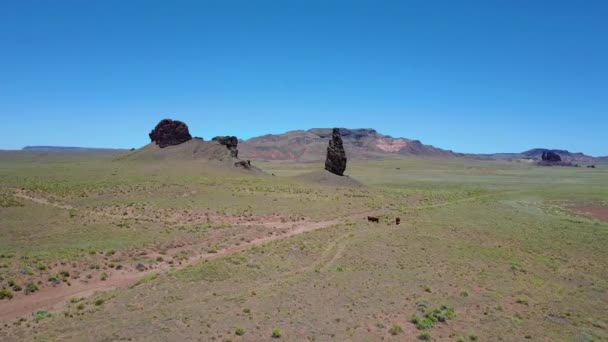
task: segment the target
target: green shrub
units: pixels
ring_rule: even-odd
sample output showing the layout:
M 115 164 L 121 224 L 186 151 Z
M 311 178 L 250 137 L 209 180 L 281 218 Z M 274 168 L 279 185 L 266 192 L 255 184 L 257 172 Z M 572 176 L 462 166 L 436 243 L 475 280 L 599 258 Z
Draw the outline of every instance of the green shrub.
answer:
M 48 311 L 40 310 L 33 314 L 33 319 L 36 323 L 50 316 L 50 313 L 46 312 Z
M 100 306 L 104 304 L 105 300 L 102 298 L 97 298 L 95 301 L 95 306 Z
M 282 335 L 282 333 L 280 329 L 276 329 L 276 328 L 272 330 L 272 335 L 271 333 L 272 338 L 280 338 Z
M 237 327 L 235 330 L 235 334 L 239 336 L 243 336 L 245 333 L 245 332 L 244 328 L 240 327 Z
M 396 335 L 403 331 L 401 326 L 397 324 L 393 324 L 391 328 L 389 329 L 389 333 L 392 335 Z
M 31 282 L 26 285 L 26 294 L 35 292 L 39 290 L 38 285 L 32 282 Z
M 454 309 L 446 305 L 444 305 L 439 308 L 426 313 L 422 318 L 416 315 L 414 315 L 410 318 L 410 322 L 416 325 L 417 329 L 422 330 L 429 329 L 433 327 L 436 322 L 444 322 L 451 319 L 455 318 L 455 313 Z
M 473 334 L 471 334 L 470 336 L 469 334 L 469 339 L 472 341 L 477 341 L 478 339 L 477 335 Z
M 10 299 L 13 297 L 12 291 L 11 290 L 6 288 L 2 288 L 1 290 L 0 288 L 0 300 L 3 299 L 7 298 Z
M 431 334 L 428 332 L 423 332 L 417 336 L 419 340 L 428 341 L 432 340 L 431 339 Z
M 38 265 L 37 263 L 37 269 L 43 271 L 47 269 L 47 265 L 43 263 L 39 263 Z

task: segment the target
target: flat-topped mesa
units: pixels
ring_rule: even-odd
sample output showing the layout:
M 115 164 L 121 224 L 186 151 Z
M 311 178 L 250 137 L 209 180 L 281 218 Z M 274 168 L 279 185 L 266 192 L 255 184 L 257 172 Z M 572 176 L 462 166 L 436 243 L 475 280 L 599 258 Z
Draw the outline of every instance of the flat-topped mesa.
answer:
M 230 156 L 234 158 L 238 158 L 238 151 L 237 147 L 238 143 L 238 140 L 236 136 L 217 136 L 212 139 L 212 141 L 216 141 L 223 145 L 225 145 L 230 151 Z
M 177 120 L 167 119 L 162 119 L 149 134 L 151 141 L 156 143 L 161 148 L 169 146 L 178 145 L 193 139 L 189 132 L 188 126 L 183 122 Z
M 330 172 L 339 176 L 343 176 L 344 172 L 346 168 L 346 164 L 347 160 L 339 128 L 334 128 L 327 149 L 327 155 L 325 163 L 325 169 Z

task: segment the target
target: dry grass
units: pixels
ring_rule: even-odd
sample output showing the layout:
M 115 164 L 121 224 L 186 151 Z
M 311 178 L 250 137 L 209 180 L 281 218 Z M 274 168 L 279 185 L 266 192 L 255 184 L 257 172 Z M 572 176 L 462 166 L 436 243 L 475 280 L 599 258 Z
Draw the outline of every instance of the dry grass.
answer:
M 99 275 L 112 263 L 143 261 L 146 265 L 186 257 L 278 232 L 281 220 L 288 221 L 332 219 L 375 209 L 386 209 L 379 225 L 360 220 L 347 220 L 333 227 L 314 231 L 142 279 L 137 286 L 67 304 L 63 310 L 27 327 L 32 318 L 0 330 L 2 340 L 54 339 L 80 340 L 85 329 L 93 340 L 134 339 L 270 340 L 274 329 L 280 330 L 282 340 L 414 340 L 423 335 L 438 341 L 455 341 L 460 337 L 468 339 L 518 341 L 525 339 L 559 341 L 608 339 L 604 308 L 608 302 L 608 223 L 566 211 L 560 203 L 594 203 L 601 206 L 608 202 L 608 173 L 606 169 L 540 168 L 505 163 L 409 159 L 351 164 L 348 174 L 368 186 L 361 188 L 339 188 L 292 180 L 287 176 L 309 171 L 316 165 L 262 164 L 263 169 L 278 176 L 250 176 L 237 172 L 226 172 L 203 163 L 166 166 L 142 162 L 110 162 L 91 159 L 3 162 L 0 174 L 5 195 L 23 206 L 0 207 L 2 238 L 0 244 L 2 285 L 16 276 L 21 284 L 80 260 L 100 264 Z M 42 204 L 15 196 L 17 189 L 72 209 Z M 261 219 L 276 219 L 278 224 L 243 226 L 237 222 Z M 411 320 L 413 315 L 437 320 L 430 325 L 418 327 Z M 183 243 L 182 254 L 161 254 Z M 34 267 L 41 261 L 52 268 L 42 272 Z M 442 320 L 448 311 L 442 307 L 453 309 L 453 318 Z M 24 276 L 20 271 L 27 268 L 34 274 Z M 401 225 L 391 224 L 398 215 Z M 102 297 L 102 305 L 94 305 Z

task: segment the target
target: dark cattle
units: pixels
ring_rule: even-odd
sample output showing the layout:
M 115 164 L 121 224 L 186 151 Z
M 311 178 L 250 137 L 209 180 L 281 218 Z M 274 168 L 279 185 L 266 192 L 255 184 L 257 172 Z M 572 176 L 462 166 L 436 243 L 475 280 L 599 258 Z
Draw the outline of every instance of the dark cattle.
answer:
M 399 225 L 401 220 L 400 219 L 398 216 L 395 220 L 396 225 Z
M 588 165 L 587 168 L 595 168 L 595 165 Z
M 369 222 L 378 223 L 379 223 L 379 219 L 378 217 L 368 216 L 367 218 Z

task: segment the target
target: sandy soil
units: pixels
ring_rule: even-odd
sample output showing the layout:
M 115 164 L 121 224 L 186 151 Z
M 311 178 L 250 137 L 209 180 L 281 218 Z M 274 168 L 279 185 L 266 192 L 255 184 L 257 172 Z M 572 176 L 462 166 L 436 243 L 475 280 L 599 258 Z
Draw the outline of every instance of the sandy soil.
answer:
M 605 221 L 608 221 L 608 207 L 596 206 L 587 206 L 583 207 L 577 207 L 571 208 L 571 210 L 577 213 L 581 214 Z
M 368 215 L 377 215 L 385 212 L 380 210 L 325 221 L 313 222 L 309 221 L 293 222 L 285 222 L 278 225 L 276 221 L 262 222 L 257 222 L 261 225 L 271 225 L 277 230 L 271 235 L 257 238 L 250 241 L 229 246 L 219 250 L 215 253 L 203 253 L 195 254 L 176 264 L 162 263 L 148 267 L 142 271 L 127 268 L 120 270 L 114 270 L 109 278 L 102 280 L 98 278 L 74 281 L 70 286 L 63 284 L 51 287 L 44 287 L 33 293 L 16 297 L 11 300 L 0 302 L 0 321 L 11 321 L 40 309 L 53 310 L 59 309 L 71 298 L 91 296 L 98 291 L 104 291 L 121 288 L 127 288 L 134 285 L 139 280 L 148 275 L 161 273 L 170 269 L 181 268 L 199 262 L 239 252 L 255 246 L 278 240 L 286 239 L 292 236 L 319 229 L 326 228 L 347 222 L 351 220 L 365 220 Z M 173 254 L 184 249 L 184 246 L 178 246 L 163 252 L 166 254 Z M 46 200 L 36 199 L 35 201 L 42 204 L 52 204 Z M 19 196 L 26 199 L 35 200 L 31 197 Z M 152 253 L 147 255 L 154 257 L 157 253 Z M 201 246 L 208 241 L 200 241 Z

